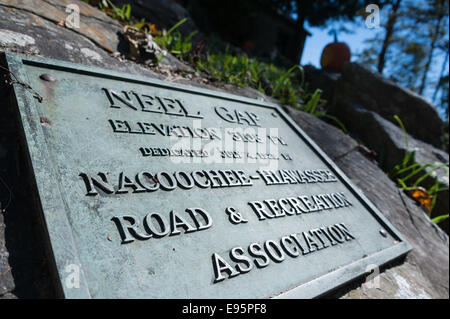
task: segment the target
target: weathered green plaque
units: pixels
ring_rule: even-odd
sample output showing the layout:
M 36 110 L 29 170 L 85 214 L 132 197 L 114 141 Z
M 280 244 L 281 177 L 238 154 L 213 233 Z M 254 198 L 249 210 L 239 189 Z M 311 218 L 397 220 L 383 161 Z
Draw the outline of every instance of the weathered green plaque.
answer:
M 15 82 L 14 91 L 51 245 L 64 295 L 68 298 L 224 298 L 313 297 L 319 296 L 409 251 L 411 247 L 382 215 L 301 129 L 276 105 L 228 94 L 74 64 L 6 53 L 7 66 L 24 85 Z

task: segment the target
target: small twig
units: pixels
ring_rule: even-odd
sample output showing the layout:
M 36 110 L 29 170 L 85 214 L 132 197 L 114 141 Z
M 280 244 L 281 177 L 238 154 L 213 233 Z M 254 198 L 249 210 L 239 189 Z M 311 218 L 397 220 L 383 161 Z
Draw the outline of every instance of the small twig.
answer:
M 8 69 L 4 67 L 0 66 L 0 69 L 2 69 L 6 71 L 11 74 L 14 78 L 16 80 L 13 80 L 11 79 L 8 84 L 11 85 L 15 83 L 22 85 L 22 86 L 31 91 L 41 104 L 42 100 L 43 102 L 43 97 L 28 84 L 19 80 L 17 76 L 11 71 Z

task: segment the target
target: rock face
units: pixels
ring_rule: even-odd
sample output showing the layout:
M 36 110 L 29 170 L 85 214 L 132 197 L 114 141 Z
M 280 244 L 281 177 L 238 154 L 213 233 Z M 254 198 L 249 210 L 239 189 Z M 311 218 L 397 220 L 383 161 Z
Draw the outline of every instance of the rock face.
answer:
M 0 214 L 0 298 L 5 295 L 12 291 L 15 287 L 14 282 L 8 260 L 9 254 L 6 248 L 5 243 L 5 226 L 4 219 L 2 214 Z
M 18 123 L 15 111 L 8 101 L 7 91 L 3 88 L 3 77 L 0 70 L 0 98 L 4 107 L 0 114 L 0 298 L 43 298 L 55 296 L 55 292 L 52 287 L 52 276 L 48 258 L 45 253 L 45 241 L 42 236 L 43 230 L 41 220 L 36 213 L 36 205 L 33 188 L 33 180 L 28 177 L 27 170 L 27 158 L 24 158 L 20 143 Z
M 99 66 L 109 65 L 114 69 L 121 71 L 129 70 L 155 76 L 156 74 L 137 65 L 124 62 L 110 56 L 111 52 L 117 51 L 120 43 L 119 33 L 122 29 L 121 25 L 101 12 L 81 1 L 76 2 L 80 9 L 80 29 L 71 29 L 58 25 L 60 21 L 64 22 L 67 16 L 63 3 L 76 3 L 72 1 L 53 1 L 57 4 L 52 5 L 44 1 L 11 1 L 0 0 L 0 15 L 4 18 L 0 20 L 0 50 L 10 50 L 30 54 L 39 54 L 43 56 L 71 61 L 73 62 Z M 94 19 L 93 14 L 98 14 Z
M 342 75 L 328 72 L 311 67 L 305 67 L 305 75 L 311 89 L 319 88 L 323 90 L 323 97 L 332 103 L 330 111 L 341 120 L 352 135 L 377 153 L 380 167 L 387 172 L 391 171 L 396 165 L 402 162 L 406 151 L 415 150 L 415 163 L 427 163 L 448 164 L 449 158 L 447 153 L 441 150 L 442 122 L 431 104 L 416 94 L 391 82 L 370 69 L 357 63 L 347 63 Z M 421 185 L 427 188 L 431 187 L 437 180 L 444 190 L 438 193 L 437 200 L 432 217 L 443 214 L 449 211 L 449 178 L 447 170 L 442 168 L 435 171 L 425 179 Z M 398 114 L 408 132 L 408 145 L 406 145 L 404 134 L 393 117 Z M 449 223 L 448 219 L 439 224 L 448 234 L 449 228 Z M 427 172 L 431 172 L 433 168 L 426 168 L 424 172 L 417 175 L 416 179 Z
M 339 116 L 342 108 L 350 104 L 355 103 L 360 105 L 366 109 L 375 112 L 384 118 L 396 124 L 393 116 L 398 115 L 408 130 L 408 133 L 419 139 L 436 147 L 441 148 L 441 138 L 443 131 L 443 123 L 436 111 L 430 103 L 422 97 L 407 89 L 402 87 L 383 77 L 378 73 L 363 65 L 356 63 L 347 63 L 344 67 L 342 75 L 336 86 L 332 109 L 331 110 L 335 115 Z
M 381 275 L 381 294 L 379 289 L 358 288 L 344 296 L 355 298 L 405 298 L 409 293 L 412 298 L 426 297 L 431 298 L 447 298 L 448 294 L 449 266 L 449 243 L 448 236 L 436 225 L 426 215 L 418 206 L 399 189 L 395 185 L 377 165 L 358 151 L 358 143 L 343 132 L 322 122 L 318 119 L 303 112 L 290 109 L 285 109 L 299 125 L 327 154 L 362 191 L 388 219 L 405 237 L 414 249 L 408 256 L 405 264 L 396 267 Z M 382 285 L 385 279 L 390 284 Z
M 0 50 L 6 49 L 27 54 L 38 54 L 46 57 L 65 60 L 73 62 L 103 67 L 107 66 L 111 69 L 161 78 L 162 76 L 141 65 L 119 58 L 113 57 L 113 53 L 124 56 L 129 56 L 129 45 L 123 37 L 123 26 L 99 10 L 81 1 L 64 0 L 60 1 L 53 0 L 49 1 L 36 0 L 28 1 L 20 1 L 0 0 L 0 16 L 5 17 L 0 20 Z M 68 4 L 76 4 L 80 10 L 80 28 L 75 28 L 64 27 L 68 14 L 65 10 Z M 161 66 L 167 68 L 190 69 L 184 64 L 168 53 L 161 62 Z
M 404 236 L 414 248 L 405 260 L 388 266 L 379 276 L 379 288 L 358 282 L 337 291 L 329 297 L 358 298 L 449 298 L 449 245 L 448 236 L 432 222 L 414 202 L 403 194 L 376 164 L 359 152 L 358 143 L 348 135 L 318 119 L 300 111 L 286 109 L 299 126 L 322 148 Z M 179 81 L 187 84 L 202 83 L 201 79 L 186 80 L 167 73 L 167 78 L 131 61 L 122 61 L 110 56 L 110 52 L 118 51 L 121 44 L 120 36 L 115 33 L 121 30 L 121 26 L 107 16 L 77 0 L 69 1 L 80 6 L 82 17 L 89 19 L 84 30 L 74 30 L 55 24 L 60 19 L 65 19 L 64 6 L 68 1 L 10 1 L 0 0 L 0 49 L 40 54 L 44 56 L 132 73 Z M 11 108 L 2 108 L 0 118 L 0 189 L 2 209 L 8 204 L 5 212 L 0 212 L 0 298 L 18 298 L 54 297 L 56 293 L 52 284 L 52 267 L 43 251 L 46 244 L 38 217 L 31 213 L 36 204 L 28 195 L 33 181 L 26 180 L 24 150 L 18 148 L 17 137 L 18 128 L 12 124 L 13 113 Z M 220 89 L 249 97 L 270 99 L 255 90 L 225 85 Z M 0 90 L 0 99 L 4 102 L 6 93 Z M 11 194 L 11 203 L 3 194 Z M 96 30 L 91 29 L 91 21 Z
M 339 73 L 329 72 L 317 69 L 312 66 L 305 66 L 304 69 L 306 82 L 308 83 L 308 89 L 312 92 L 317 89 L 321 89 L 323 93 L 322 92 L 322 97 L 328 101 L 332 101 L 335 93 L 335 89 L 338 81 L 342 75 Z
M 66 6 L 70 4 L 76 4 L 80 10 L 80 27 L 72 29 L 97 45 L 110 52 L 116 51 L 116 40 L 118 31 L 121 29 L 119 24 L 103 17 L 104 14 L 99 12 L 91 6 L 81 1 L 74 2 L 69 0 L 50 0 L 46 1 L 34 0 L 20 1 L 22 0 L 2 0 L 0 3 L 3 7 L 17 9 L 24 11 L 31 12 L 35 17 L 31 16 L 29 21 L 21 19 L 16 20 L 20 25 L 25 26 L 29 25 L 47 28 L 38 17 L 54 23 L 60 23 L 65 21 L 68 15 L 66 11 Z M 39 39 L 41 43 L 44 39 L 58 41 L 58 37 L 50 32 L 51 37 Z
M 402 130 L 397 126 L 383 118 L 373 111 L 369 111 L 356 104 L 348 104 L 340 106 L 340 117 L 349 131 L 366 145 L 377 152 L 379 164 L 384 170 L 388 172 L 392 170 L 394 166 L 402 162 L 406 151 L 410 151 L 415 150 L 415 163 L 432 163 L 443 164 L 448 163 L 448 154 L 445 152 L 408 135 L 408 145 L 406 145 L 404 134 Z M 438 193 L 437 200 L 432 217 L 442 214 L 449 211 L 449 178 L 448 173 L 445 168 L 440 168 L 430 175 L 424 180 L 422 185 L 428 188 L 435 184 L 437 180 L 442 188 L 448 188 Z M 439 224 L 448 234 L 449 226 L 448 219 Z M 427 167 L 424 172 L 417 175 L 416 179 L 433 169 Z

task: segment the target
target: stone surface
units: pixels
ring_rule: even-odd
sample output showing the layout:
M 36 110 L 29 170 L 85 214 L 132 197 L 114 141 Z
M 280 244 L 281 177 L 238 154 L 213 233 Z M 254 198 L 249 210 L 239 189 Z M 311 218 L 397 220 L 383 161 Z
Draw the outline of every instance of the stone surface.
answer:
M 317 89 L 321 89 L 323 93 L 321 97 L 327 100 L 331 104 L 335 94 L 335 90 L 337 83 L 341 76 L 340 73 L 329 72 L 315 68 L 314 66 L 308 65 L 304 66 L 305 80 L 308 85 L 308 89 L 312 92 Z
M 343 299 L 430 299 L 441 298 L 443 297 L 436 293 L 431 284 L 422 274 L 415 264 L 407 262 L 394 268 L 387 269 L 384 273 L 365 282 L 359 287 L 349 292 L 342 296 Z
M 336 161 L 339 166 L 363 191 L 368 197 L 385 215 L 413 246 L 413 250 L 408 256 L 420 269 L 424 277 L 428 279 L 432 284 L 437 295 L 438 294 L 443 298 L 448 298 L 448 294 L 449 266 L 448 261 L 449 255 L 448 236 L 437 225 L 433 223 L 417 204 L 396 187 L 394 183 L 374 164 L 370 165 L 368 160 L 361 154 L 353 152 L 341 159 Z
M 119 23 L 109 18 L 103 13 L 91 6 L 81 1 L 61 0 L 25 0 L 1 0 L 0 5 L 5 7 L 19 9 L 22 11 L 28 12 L 49 22 L 55 24 L 65 21 L 68 15 L 65 10 L 67 5 L 72 4 L 76 4 L 80 10 L 80 28 L 70 29 L 82 35 L 94 43 L 107 51 L 112 52 L 116 51 L 117 43 L 119 34 L 122 28 Z M 46 26 L 42 24 L 36 18 L 34 24 L 46 28 Z M 47 39 L 59 40 L 58 36 L 47 37 Z M 18 20 L 20 25 L 27 22 Z M 41 40 L 40 42 L 45 42 Z
M 341 109 L 347 105 L 353 103 L 359 104 L 367 110 L 374 111 L 381 116 L 395 124 L 394 115 L 398 115 L 410 134 L 417 138 L 435 146 L 441 149 L 442 143 L 443 123 L 431 103 L 413 92 L 390 81 L 368 67 L 357 63 L 346 63 L 342 75 L 336 87 L 332 108 L 330 110 L 340 118 Z
M 97 45 L 90 39 L 84 35 L 67 28 L 57 25 L 54 20 L 49 20 L 42 12 L 31 6 L 33 4 L 38 7 L 40 6 L 34 2 L 45 3 L 42 1 L 20 2 L 20 6 L 13 7 L 14 2 L 0 0 L 0 15 L 5 18 L 0 19 L 0 34 L 4 35 L 0 41 L 0 50 L 10 50 L 22 53 L 43 55 L 43 56 L 96 66 L 108 66 L 113 69 L 120 71 L 127 71 L 133 73 L 138 73 L 158 77 L 155 73 L 145 68 L 132 63 L 128 63 L 114 58 L 103 48 Z M 117 24 L 111 19 L 100 12 L 99 19 L 104 19 L 112 23 L 117 31 L 121 30 Z M 54 9 L 43 12 L 52 12 L 56 10 L 58 18 L 65 17 L 65 13 L 57 8 L 46 4 Z M 114 37 L 114 39 L 108 39 L 110 43 L 115 42 L 116 48 L 119 44 L 118 36 L 114 33 L 109 35 Z M 105 23 L 101 32 L 105 31 L 109 28 L 110 24 Z
M 36 54 L 53 58 L 102 67 L 107 67 L 111 69 L 160 78 L 165 77 L 160 74 L 156 73 L 142 65 L 113 56 L 113 54 L 125 56 L 129 56 L 129 45 L 123 36 L 123 27 L 117 22 L 99 10 L 81 1 L 66 0 L 62 1 L 48 0 L 18 1 L 0 0 L 0 15 L 5 18 L 0 19 L 0 50 L 10 50 L 27 54 Z M 57 23 L 65 20 L 68 14 L 65 10 L 67 4 L 77 4 L 80 9 L 80 28 L 69 28 Z M 179 69 L 185 71 L 191 71 L 190 67 L 176 59 L 171 54 L 167 54 L 161 61 L 160 66 L 169 69 Z
M 407 150 L 411 151 L 415 149 L 415 163 L 429 163 L 448 164 L 449 155 L 445 152 L 408 135 L 408 147 L 406 147 L 405 137 L 403 131 L 397 126 L 383 118 L 373 111 L 369 111 L 356 104 L 341 105 L 340 112 L 340 117 L 349 131 L 366 145 L 377 152 L 379 164 L 385 171 L 390 172 L 397 164 L 401 163 Z M 437 180 L 442 188 L 449 187 L 449 177 L 446 169 L 442 168 L 435 171 L 436 176 L 434 174 L 425 179 L 422 185 L 428 188 L 435 184 Z M 449 211 L 449 193 L 448 189 L 438 193 L 436 205 L 433 211 L 432 218 Z M 439 224 L 448 234 L 448 219 Z M 416 179 L 420 177 L 425 172 L 417 175 Z M 431 168 L 427 168 L 426 171 L 431 171 Z
M 36 208 L 39 204 L 36 200 L 33 191 L 34 180 L 29 178 L 27 172 L 29 168 L 28 158 L 24 156 L 19 141 L 19 131 L 16 111 L 8 101 L 1 69 L 0 72 L 0 99 L 5 107 L 1 110 L 0 119 L 0 198 L 1 205 L 0 222 L 0 287 L 7 288 L 2 290 L 0 294 L 0 298 L 44 298 L 56 295 L 52 283 L 54 279 L 52 275 L 48 257 L 45 253 L 45 242 L 42 231 L 43 227 L 39 212 Z
M 346 287 L 335 296 L 349 298 L 448 298 L 449 272 L 449 255 L 448 236 L 435 226 L 415 203 L 396 188 L 395 184 L 374 163 L 359 152 L 357 142 L 337 129 L 305 113 L 289 109 L 290 113 L 303 130 L 323 149 L 400 231 L 415 248 L 403 263 L 393 265 L 380 275 L 381 289 L 366 289 L 360 286 Z M 49 267 L 42 252 L 42 241 L 37 234 L 40 230 L 36 217 L 28 214 L 34 206 L 29 197 L 21 191 L 24 180 L 20 173 L 26 170 L 20 163 L 26 163 L 26 159 L 18 157 L 22 152 L 17 150 L 16 135 L 17 129 L 9 126 L 11 114 L 3 117 L 4 108 L 0 117 L 2 121 L 0 136 L 0 175 L 13 191 L 13 200 L 0 222 L 0 298 L 52 297 L 56 294 L 49 285 Z M 0 49 L 32 53 L 39 53 L 43 56 L 133 73 L 176 81 L 192 85 L 207 86 L 207 82 L 170 75 L 163 76 L 129 61 L 121 61 L 110 56 L 107 46 L 110 40 L 95 39 L 87 33 L 83 34 L 56 24 L 56 20 L 63 17 L 64 6 L 53 1 L 12 1 L 0 0 Z M 220 89 L 249 97 L 270 99 L 255 90 L 220 84 Z M 107 21 L 100 32 L 106 31 L 112 22 L 119 31 L 121 27 L 114 21 L 97 10 L 93 11 L 92 18 Z M 121 40 L 108 32 L 117 47 L 111 46 L 112 51 L 117 50 Z M 5 188 L 0 184 L 2 204 L 7 200 Z M 81 8 L 85 5 L 79 0 L 70 0 Z M 52 13 L 60 11 L 54 15 L 57 19 L 51 17 L 48 12 Z M 48 11 L 37 8 L 42 4 Z M 371 100 L 366 96 L 362 100 L 367 102 Z M 346 90 L 354 87 L 347 83 Z M 375 107 L 379 101 L 371 101 Z M 409 113 L 416 112 L 407 107 Z M 419 104 L 425 103 L 418 97 Z
M 8 260 L 9 254 L 6 248 L 5 239 L 5 229 L 6 227 L 4 223 L 3 213 L 0 211 L 0 296 L 1 296 L 11 291 L 15 288 L 14 280 L 11 273 L 11 269 Z

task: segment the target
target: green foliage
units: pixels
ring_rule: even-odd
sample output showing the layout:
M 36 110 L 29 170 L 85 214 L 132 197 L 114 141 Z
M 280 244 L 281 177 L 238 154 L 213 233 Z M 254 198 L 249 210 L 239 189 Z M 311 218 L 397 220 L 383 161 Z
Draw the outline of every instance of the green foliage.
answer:
M 131 18 L 131 6 L 130 4 L 126 4 L 121 7 L 123 8 L 119 8 L 114 5 L 110 0 L 96 1 L 88 0 L 84 0 L 86 3 L 94 5 L 97 3 L 97 6 L 103 11 L 112 17 L 112 18 L 117 19 L 123 21 L 129 21 Z
M 210 53 L 205 60 L 198 61 L 196 67 L 198 70 L 206 72 L 218 80 L 222 82 L 239 85 L 240 86 L 250 86 L 254 87 L 259 85 L 261 75 L 264 71 L 262 65 L 257 60 L 252 59 L 245 55 L 234 56 L 228 53 L 228 47 L 225 53 Z
M 436 224 L 441 222 L 444 221 L 444 220 L 449 218 L 449 214 L 444 214 L 446 215 L 441 215 L 436 217 L 431 220 L 435 223 L 436 223 Z
M 112 6 L 113 10 L 112 15 L 113 18 L 122 20 L 127 21 L 129 21 L 131 17 L 131 5 L 129 4 L 123 5 L 122 8 L 118 8 L 112 5 L 112 3 L 108 1 Z
M 173 54 L 183 59 L 187 58 L 187 54 L 191 51 L 192 47 L 192 38 L 198 31 L 194 31 L 185 38 L 177 29 L 181 25 L 186 22 L 187 18 L 184 18 L 167 31 L 164 30 L 154 37 L 154 41 L 161 47 L 166 49 Z
M 255 58 L 250 58 L 245 54 L 236 55 L 230 54 L 227 49 L 225 53 L 212 53 L 208 54 L 206 59 L 198 61 L 196 65 L 197 70 L 205 72 L 222 82 L 248 87 L 252 87 L 262 92 L 270 95 L 279 100 L 281 103 L 290 105 L 295 108 L 302 108 L 302 103 L 307 96 L 303 88 L 304 76 L 303 69 L 298 65 L 294 66 L 287 70 L 265 62 Z M 311 113 L 314 113 L 314 108 L 310 106 Z M 318 93 L 319 99 L 321 93 Z M 316 93 L 315 99 L 318 98 Z
M 327 114 L 327 101 L 321 98 L 322 92 L 319 88 L 312 93 L 310 93 L 305 82 L 303 69 L 300 65 L 296 65 L 287 70 L 268 63 L 263 62 L 258 59 L 248 57 L 244 54 L 236 56 L 229 54 L 227 49 L 225 53 L 219 53 L 209 54 L 207 60 L 200 60 L 197 64 L 197 68 L 210 74 L 222 82 L 252 87 L 279 100 L 281 103 L 286 104 L 315 116 L 328 120 L 335 124 L 345 132 L 348 132 L 343 123 L 333 116 Z M 273 87 L 271 93 L 265 86 Z
M 426 179 L 434 174 L 437 170 L 442 169 L 446 170 L 447 177 L 449 174 L 449 164 L 433 163 L 415 163 L 415 150 L 410 151 L 408 147 L 408 134 L 402 122 L 396 114 L 394 117 L 402 129 L 404 135 L 406 148 L 404 156 L 401 162 L 394 167 L 390 174 L 391 178 L 397 181 L 404 191 L 414 190 L 421 186 Z M 448 190 L 448 186 L 442 187 L 437 179 L 436 179 L 435 183 L 427 189 L 427 193 L 432 197 L 431 209 L 434 208 L 437 198 L 438 192 Z

